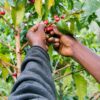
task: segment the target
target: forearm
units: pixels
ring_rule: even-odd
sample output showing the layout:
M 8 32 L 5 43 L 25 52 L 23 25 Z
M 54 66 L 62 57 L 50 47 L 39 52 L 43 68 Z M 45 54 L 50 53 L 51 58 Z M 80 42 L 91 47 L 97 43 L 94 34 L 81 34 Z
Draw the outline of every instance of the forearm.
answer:
M 100 82 L 100 57 L 98 56 L 86 47 L 82 45 L 82 44 L 77 42 L 74 46 L 74 51 L 73 55 L 74 59 L 82 65 L 89 73 L 93 75 L 98 82 Z
M 36 99 L 43 100 L 55 100 L 55 89 L 53 79 L 52 81 L 51 68 L 48 54 L 43 49 L 39 47 L 32 47 L 29 51 L 23 64 L 22 65 L 22 72 L 14 86 L 11 94 L 9 98 L 9 100 L 31 100 L 29 99 L 35 100 L 33 99 L 38 100 Z

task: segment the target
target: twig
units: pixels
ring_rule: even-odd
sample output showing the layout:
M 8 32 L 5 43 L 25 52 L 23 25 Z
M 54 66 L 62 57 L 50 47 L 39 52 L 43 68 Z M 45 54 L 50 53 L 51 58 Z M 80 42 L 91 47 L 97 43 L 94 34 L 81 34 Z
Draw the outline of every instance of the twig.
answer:
M 11 27 L 9 28 L 12 28 L 15 32 L 15 33 L 19 32 L 13 27 L 13 25 L 8 22 L 3 16 L 0 16 L 0 18 L 2 18 L 6 23 L 7 24 Z
M 56 80 L 54 81 L 59 80 L 70 75 L 74 73 L 77 73 L 83 71 L 85 69 L 81 69 L 81 70 L 69 73 L 62 76 L 58 77 L 53 80 Z
M 26 42 L 27 43 L 23 44 L 22 48 L 21 46 L 21 51 L 30 43 Z
M 4 45 L 10 49 L 12 50 L 10 51 L 16 52 L 16 50 L 9 45 L 11 44 L 6 43 L 5 44 L 3 40 L 0 40 L 0 43 Z
M 75 12 L 74 12 L 69 15 L 79 14 L 84 12 L 84 10 L 80 10 Z
M 13 78 L 16 83 L 16 78 L 12 76 L 13 73 L 11 71 L 6 65 L 6 63 L 2 62 L 1 62 L 3 66 L 7 69 L 9 73 Z
M 95 93 L 94 93 L 92 97 L 91 96 L 90 100 L 98 100 L 100 96 L 100 91 L 99 91 Z
M 0 94 L 0 98 L 3 100 L 8 100 L 8 97 L 5 96 L 1 96 Z
M 54 71 L 53 74 L 55 74 L 65 69 L 66 68 L 70 67 L 69 63 L 68 65 L 67 65 L 64 67 L 60 69 Z
M 11 64 L 11 63 L 6 62 L 1 59 L 0 58 L 0 62 L 4 64 L 13 68 L 16 70 L 17 70 L 17 67 L 16 66 Z

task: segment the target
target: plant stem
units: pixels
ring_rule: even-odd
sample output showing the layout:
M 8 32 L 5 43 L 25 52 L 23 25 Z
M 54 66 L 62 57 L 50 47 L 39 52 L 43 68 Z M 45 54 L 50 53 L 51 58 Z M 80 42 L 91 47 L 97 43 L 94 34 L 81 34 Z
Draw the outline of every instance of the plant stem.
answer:
M 20 45 L 20 30 L 18 28 L 18 32 L 19 33 L 15 34 L 16 46 L 16 52 L 17 64 L 18 72 L 17 70 L 18 77 L 20 75 L 21 67 L 21 58 Z
M 30 43 L 26 42 L 27 43 L 23 44 L 23 47 L 22 45 L 21 51 Z
M 10 49 L 11 49 L 11 51 L 15 52 L 17 51 L 13 48 L 12 48 L 10 44 L 6 43 L 2 40 L 0 38 L 0 42 L 3 46 L 4 45 Z
M 16 71 L 17 69 L 17 67 L 16 66 L 11 64 L 11 63 L 3 61 L 4 60 L 0 59 L 0 63 L 3 63 L 7 66 L 9 66 L 15 69 Z
M 7 23 L 9 27 L 14 30 L 15 33 L 17 33 L 17 31 L 12 24 L 11 24 L 2 16 L 0 16 L 0 18 L 2 18 L 6 23 L 6 25 Z
M 60 96 L 60 100 L 63 100 L 63 96 L 62 83 L 60 79 L 59 81 L 59 88 L 60 88 L 59 92 Z M 61 76 L 61 72 L 59 72 L 59 78 Z
M 12 76 L 12 72 L 7 66 L 5 62 L 1 62 L 2 65 L 7 69 L 9 73 L 12 77 L 14 81 L 15 82 L 16 82 L 16 78 Z
M 70 64 L 67 65 L 59 69 L 54 71 L 53 74 L 55 74 L 71 66 L 70 65 Z
M 65 77 L 66 77 L 74 73 L 77 73 L 83 71 L 85 69 L 83 69 L 73 72 L 66 74 L 62 76 L 58 77 L 54 79 L 56 81 L 64 78 Z

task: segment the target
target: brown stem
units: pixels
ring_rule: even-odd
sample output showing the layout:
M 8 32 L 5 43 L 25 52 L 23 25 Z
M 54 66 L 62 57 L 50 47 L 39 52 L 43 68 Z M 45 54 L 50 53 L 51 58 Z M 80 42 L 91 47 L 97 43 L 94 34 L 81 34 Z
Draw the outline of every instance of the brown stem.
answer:
M 1 62 L 1 63 L 8 71 L 11 76 L 13 74 L 9 68 L 7 66 L 5 62 Z M 14 81 L 15 82 L 16 82 L 16 78 L 12 76 L 12 77 Z
M 8 97 L 4 96 L 3 97 L 1 93 L 0 95 L 0 98 L 3 100 L 8 100 Z
M 18 73 L 17 71 L 18 77 L 20 75 L 21 67 L 21 54 L 20 49 L 21 51 L 20 46 L 20 30 L 17 31 L 19 32 L 15 35 L 16 45 L 16 53 L 17 63 Z
M 6 43 L 2 40 L 0 38 L 0 43 L 4 45 L 10 49 L 12 50 L 10 51 L 16 52 L 16 50 L 9 45 L 11 44 Z
M 98 100 L 100 96 L 100 91 L 99 91 L 95 93 L 94 93 L 92 97 L 91 96 L 90 100 Z
M 30 43 L 26 42 L 27 43 L 23 44 L 22 48 L 21 46 L 21 51 Z
M 0 58 L 0 63 L 3 63 L 7 66 L 9 66 L 15 69 L 16 71 L 17 69 L 18 68 L 10 63 L 6 62 L 1 59 Z
M 13 26 L 13 25 L 8 22 L 3 16 L 0 16 L 0 18 L 1 18 L 7 23 L 5 24 L 9 24 L 7 25 L 14 30 L 16 34 L 18 32 Z
M 55 81 L 58 80 L 63 79 L 63 78 L 68 76 L 74 73 L 77 73 L 83 71 L 85 69 L 81 69 L 81 70 L 69 73 L 62 76 L 58 77 L 54 79 Z
M 70 67 L 69 63 L 68 65 L 67 65 L 60 69 L 54 71 L 53 74 L 55 74 L 65 69 L 66 68 Z

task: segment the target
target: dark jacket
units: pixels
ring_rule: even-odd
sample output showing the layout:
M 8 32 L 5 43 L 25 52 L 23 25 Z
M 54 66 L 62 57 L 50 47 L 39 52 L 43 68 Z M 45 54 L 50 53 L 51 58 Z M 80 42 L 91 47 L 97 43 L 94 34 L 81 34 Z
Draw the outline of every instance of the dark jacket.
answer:
M 28 52 L 24 62 L 23 63 L 21 69 L 22 67 L 21 71 L 21 75 L 19 77 L 12 90 L 11 95 L 10 95 L 8 100 L 56 100 L 55 93 L 55 88 L 54 83 L 52 78 L 50 62 L 49 57 L 46 51 L 40 47 L 36 46 L 33 46 Z

